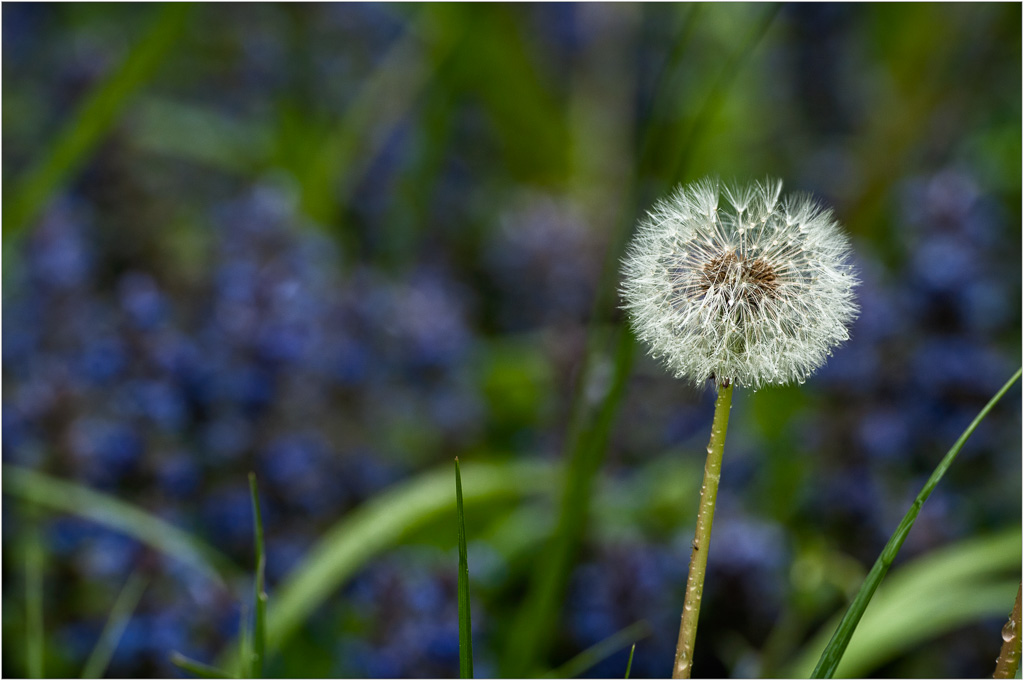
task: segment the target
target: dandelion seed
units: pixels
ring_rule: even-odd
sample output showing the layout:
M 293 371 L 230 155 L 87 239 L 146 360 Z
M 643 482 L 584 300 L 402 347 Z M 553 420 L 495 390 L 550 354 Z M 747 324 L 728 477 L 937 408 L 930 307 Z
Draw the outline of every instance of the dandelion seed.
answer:
M 801 383 L 826 361 L 833 348 L 849 338 L 847 327 L 857 314 L 853 291 L 858 282 L 848 262 L 850 245 L 831 212 L 804 195 L 781 197 L 782 182 L 769 180 L 744 187 L 721 187 L 717 180 L 709 179 L 681 187 L 670 198 L 658 202 L 641 224 L 624 261 L 622 294 L 636 334 L 678 376 L 701 386 L 711 377 L 756 389 L 766 384 Z

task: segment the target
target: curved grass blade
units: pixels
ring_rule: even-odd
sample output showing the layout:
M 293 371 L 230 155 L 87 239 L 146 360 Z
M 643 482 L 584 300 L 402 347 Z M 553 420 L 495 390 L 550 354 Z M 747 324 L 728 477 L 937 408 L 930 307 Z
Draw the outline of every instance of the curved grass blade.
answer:
M 116 599 L 104 628 L 83 669 L 82 678 L 91 679 L 100 678 L 105 672 L 131 616 L 135 609 L 148 583 L 148 579 L 136 571 L 129 576 Z
M 44 669 L 43 577 L 45 562 L 45 554 L 42 540 L 39 533 L 39 526 L 33 509 L 29 509 L 29 519 L 25 542 L 26 640 L 27 671 L 30 678 L 43 678 Z
M 15 232 L 34 218 L 59 186 L 73 173 L 116 121 L 132 95 L 149 80 L 184 30 L 192 6 L 188 3 L 166 3 L 160 7 L 149 31 L 131 51 L 117 69 L 92 93 L 55 139 L 50 148 L 26 173 L 10 191 L 3 210 L 3 233 L 5 237 Z
M 222 586 L 242 577 L 242 571 L 225 556 L 199 539 L 136 506 L 70 481 L 60 480 L 32 470 L 8 464 L 2 464 L 3 492 L 43 507 L 79 516 L 136 538 L 154 548 L 194 567 Z
M 170 659 L 171 663 L 183 670 L 199 678 L 216 679 L 229 679 L 233 677 L 218 668 L 202 663 L 187 657 L 177 652 L 172 652 Z
M 267 651 L 279 648 L 315 608 L 321 604 L 350 576 L 368 561 L 400 539 L 431 523 L 444 519 L 451 509 L 451 472 L 445 465 L 442 470 L 428 472 L 382 492 L 337 522 L 311 550 L 304 561 L 287 576 L 275 591 L 275 601 L 268 606 L 266 629 Z M 469 483 L 464 493 L 464 504 L 470 504 L 513 499 L 550 491 L 562 475 L 546 462 L 518 462 L 463 466 L 462 472 Z M 222 667 L 236 669 L 236 653 L 229 651 Z
M 629 680 L 633 658 L 635 651 L 636 644 L 634 643 L 631 648 L 630 653 L 627 664 L 627 666 L 624 678 Z
M 994 679 L 1013 678 L 1017 675 L 1022 651 L 1021 635 L 1022 617 L 1022 586 L 1019 582 L 1018 590 L 1014 606 L 1009 618 L 1002 631 L 1003 644 L 996 662 L 996 668 L 993 674 Z
M 633 363 L 635 344 L 633 334 L 623 325 L 613 329 L 618 338 L 611 384 L 601 401 L 597 413 L 590 416 L 590 422 L 584 426 L 580 394 L 576 399 L 577 418 L 571 430 L 567 469 L 560 498 L 558 524 L 533 578 L 531 589 L 519 610 L 505 653 L 505 676 L 524 677 L 533 674 L 538 660 L 542 659 L 551 633 L 557 626 L 557 614 L 579 540 L 583 533 L 595 477 L 599 470 Z M 577 391 L 589 381 L 585 376 L 580 382 Z M 593 369 L 584 367 L 585 373 Z
M 552 678 L 576 678 L 594 666 L 620 650 L 632 641 L 643 639 L 652 633 L 649 623 L 645 620 L 641 620 L 630 625 L 585 650 L 545 676 Z M 625 677 L 628 678 L 632 660 L 632 650 Z
M 782 7 L 782 3 L 773 3 L 766 11 L 760 22 L 755 25 L 747 39 L 741 43 L 741 47 L 732 55 L 722 70 L 702 104 L 684 138 L 680 143 L 675 154 L 677 160 L 669 177 L 672 182 L 678 182 L 682 180 L 687 166 L 694 154 L 694 150 L 703 138 L 706 127 L 712 122 L 724 103 L 724 98 L 741 69 L 748 61 L 777 17 Z
M 265 650 L 266 630 L 265 623 L 266 617 L 267 595 L 265 591 L 265 550 L 262 517 L 255 474 L 250 472 L 249 481 L 254 520 L 254 535 L 256 564 L 254 586 L 254 620 L 252 638 L 251 677 L 256 678 L 261 678 L 263 674 L 263 663 Z
M 459 563 L 458 580 L 459 653 L 460 667 L 460 678 L 473 678 L 473 663 L 470 600 L 468 574 L 468 561 L 464 515 L 462 486 L 459 460 L 456 456 L 455 463 Z
M 140 97 L 134 106 L 130 130 L 132 144 L 142 151 L 203 166 L 248 178 L 257 175 L 268 167 L 272 142 L 271 134 L 266 127 L 236 118 L 200 104 L 157 96 Z
M 1019 579 L 1016 572 L 1020 565 L 1022 540 L 1019 526 L 995 535 L 965 540 L 928 553 L 901 566 L 879 587 L 838 668 L 837 674 L 844 677 L 864 677 L 905 650 L 984 617 L 997 617 L 1004 613 L 1007 600 L 1012 597 L 1013 582 Z M 786 678 L 806 678 L 812 671 L 820 655 L 842 618 L 838 613 L 805 645 L 795 660 L 777 675 Z
M 868 604 L 892 563 L 911 529 L 923 505 L 954 460 L 966 441 L 989 412 L 1023 373 L 1020 368 L 993 397 L 961 435 L 935 469 L 881 553 L 822 654 L 811 678 L 832 678 L 855 630 Z

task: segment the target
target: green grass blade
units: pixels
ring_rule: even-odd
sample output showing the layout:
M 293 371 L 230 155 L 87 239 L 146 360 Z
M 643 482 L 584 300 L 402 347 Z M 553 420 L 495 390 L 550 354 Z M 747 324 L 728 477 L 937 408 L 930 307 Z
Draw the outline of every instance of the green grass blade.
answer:
M 630 625 L 607 638 L 588 648 L 546 676 L 550 678 L 575 678 L 602 661 L 623 648 L 631 642 L 648 637 L 651 633 L 650 625 L 644 619 Z M 630 661 L 627 667 L 627 679 L 632 660 L 632 652 L 630 652 Z
M 267 650 L 277 649 L 288 639 L 315 608 L 324 602 L 345 580 L 376 555 L 423 527 L 444 519 L 451 509 L 451 470 L 446 466 L 398 484 L 376 496 L 338 521 L 310 551 L 305 560 L 285 578 L 275 591 L 275 602 L 268 605 L 266 635 Z M 549 492 L 562 476 L 548 463 L 515 461 L 507 463 L 466 465 L 461 471 L 468 483 L 464 495 L 464 504 L 468 505 L 520 498 L 534 494 Z M 235 668 L 235 662 L 227 659 L 221 666 Z
M 879 556 L 822 654 L 811 678 L 832 678 L 860 620 L 875 591 L 891 565 L 914 523 L 923 505 L 954 460 L 966 441 L 985 417 L 1022 374 L 1020 368 L 993 397 L 961 435 L 935 469 Z
M 843 677 L 865 677 L 903 651 L 984 617 L 1001 617 L 1019 579 L 1022 538 L 1019 526 L 992 536 L 969 539 L 926 554 L 902 566 L 878 589 L 838 667 L 837 674 Z M 784 678 L 805 678 L 812 672 L 820 654 L 840 621 L 838 614 L 814 636 L 792 663 L 778 674 Z
M 265 126 L 247 122 L 219 112 L 210 107 L 159 97 L 140 97 L 134 106 L 130 130 L 132 145 L 145 152 L 200 165 L 228 173 L 249 177 L 256 176 L 268 167 L 273 140 Z
M 192 6 L 187 3 L 165 3 L 158 8 L 150 30 L 130 52 L 119 66 L 88 98 L 55 139 L 50 147 L 7 194 L 3 211 L 3 233 L 5 238 L 18 230 L 34 218 L 56 190 L 74 173 L 117 120 L 134 93 L 151 78 L 184 30 Z
M 371 163 L 384 147 L 390 134 L 403 119 L 436 75 L 438 64 L 448 56 L 454 42 L 440 30 L 435 17 L 436 9 L 432 6 L 423 6 L 413 25 L 383 57 L 378 67 L 363 80 L 359 91 L 340 120 L 316 146 L 316 152 L 301 170 L 302 205 L 307 215 L 324 224 L 330 224 Z
M 166 554 L 191 565 L 222 585 L 243 577 L 242 571 L 225 556 L 201 540 L 134 505 L 76 483 L 62 480 L 25 468 L 3 463 L 2 470 L 3 492 L 45 508 L 64 512 L 90 520 L 133 537 Z
M 630 676 L 632 663 L 635 651 L 636 644 L 634 643 L 631 648 L 626 670 L 624 678 L 628 680 Z
M 611 384 L 602 398 L 596 414 L 592 415 L 585 427 L 573 427 L 569 438 L 572 448 L 569 453 L 568 464 L 560 500 L 558 525 L 547 550 L 534 573 L 534 580 L 526 598 L 517 615 L 505 652 L 503 675 L 515 677 L 531 676 L 544 656 L 546 647 L 558 625 L 558 614 L 562 597 L 578 544 L 583 534 L 595 477 L 599 470 L 632 366 L 635 347 L 634 335 L 622 325 L 612 331 L 618 338 Z M 584 376 L 581 385 L 590 381 Z
M 252 633 L 249 623 L 249 613 L 245 602 L 240 603 L 239 624 L 239 656 L 237 660 L 233 660 L 231 665 L 228 665 L 228 669 L 235 669 L 236 673 L 232 675 L 236 678 L 251 678 L 252 640 Z
M 252 643 L 253 647 L 251 663 L 251 677 L 256 678 L 261 678 L 263 674 L 263 665 L 265 649 L 266 631 L 265 623 L 266 615 L 267 595 L 265 591 L 265 550 L 262 517 L 255 474 L 250 471 L 249 480 L 254 520 L 254 535 L 256 564 L 254 586 L 254 621 L 252 635 Z
M 45 555 L 36 513 L 29 508 L 30 519 L 28 525 L 25 542 L 26 637 L 27 670 L 30 678 L 43 678 L 44 669 L 43 577 L 45 565 Z
M 684 138 L 679 144 L 675 154 L 676 163 L 672 166 L 668 179 L 672 182 L 681 182 L 684 178 L 685 170 L 693 157 L 698 144 L 706 137 L 705 130 L 721 109 L 727 95 L 742 68 L 748 61 L 776 19 L 782 7 L 782 3 L 773 3 L 766 11 L 761 21 L 757 23 L 746 40 L 741 43 L 741 47 L 729 59 L 695 117 Z
M 459 461 L 456 456 L 455 462 L 457 522 L 458 526 L 458 543 L 459 559 L 458 582 L 459 649 L 460 671 L 460 678 L 473 678 L 473 659 L 468 564 L 461 475 Z
M 170 658 L 171 663 L 183 670 L 199 678 L 216 679 L 229 679 L 233 677 L 225 672 L 213 666 L 207 665 L 187 657 L 177 652 L 173 652 Z
M 83 668 L 82 678 L 91 679 L 100 678 L 105 672 L 131 616 L 140 600 L 149 580 L 137 572 L 133 572 L 125 582 L 111 610 L 109 617 L 95 647 Z

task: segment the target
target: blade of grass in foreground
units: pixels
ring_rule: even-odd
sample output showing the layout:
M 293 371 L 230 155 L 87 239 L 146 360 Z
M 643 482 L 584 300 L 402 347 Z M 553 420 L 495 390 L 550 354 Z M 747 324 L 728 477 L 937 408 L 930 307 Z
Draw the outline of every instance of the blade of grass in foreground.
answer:
M 235 678 L 250 678 L 251 667 L 250 662 L 252 658 L 252 633 L 251 629 L 248 625 L 249 620 L 248 609 L 244 601 L 240 604 L 239 625 L 239 655 L 237 667 L 227 667 L 230 669 L 236 669 Z
M 134 505 L 76 483 L 58 479 L 26 468 L 5 464 L 2 466 L 3 492 L 43 507 L 69 513 L 98 523 L 138 539 L 156 549 L 199 570 L 223 586 L 242 575 L 242 571 L 225 556 L 199 539 Z
M 470 601 L 468 575 L 468 565 L 461 476 L 459 461 L 456 456 L 455 463 L 459 563 L 458 580 L 459 653 L 460 669 L 460 678 L 473 678 L 473 664 Z
M 45 557 L 37 516 L 33 509 L 27 509 L 30 515 L 27 531 L 25 549 L 26 629 L 26 649 L 28 674 L 30 678 L 43 678 L 44 664 L 43 589 L 42 577 L 44 572 Z
M 430 471 L 385 490 L 341 518 L 311 549 L 305 559 L 275 588 L 275 601 L 268 606 L 266 637 L 268 650 L 279 649 L 314 609 L 324 602 L 339 585 L 372 558 L 402 538 L 433 522 L 442 522 L 451 509 L 451 471 L 445 465 L 442 470 Z M 467 465 L 463 470 L 467 483 L 463 503 L 471 505 L 548 493 L 558 484 L 562 473 L 546 462 L 523 462 Z M 232 670 L 240 668 L 237 649 L 228 648 L 220 662 L 222 667 Z
M 547 675 L 548 678 L 576 678 L 621 649 L 630 642 L 645 638 L 651 634 L 651 629 L 649 624 L 645 619 L 632 624 L 590 647 L 568 661 Z M 627 679 L 632 660 L 632 650 L 627 668 Z
M 117 70 L 92 93 L 54 141 L 52 145 L 18 182 L 4 202 L 3 219 L 3 233 L 5 238 L 31 221 L 57 188 L 74 172 L 114 123 L 135 91 L 149 80 L 184 30 L 192 6 L 188 3 L 167 3 L 158 8 L 150 30 L 125 58 Z
M 635 652 L 635 648 L 636 644 L 634 643 L 631 648 L 630 654 L 628 659 L 627 666 L 624 678 L 629 680 L 633 658 Z
M 254 621 L 252 637 L 251 677 L 256 678 L 262 678 L 266 636 L 265 630 L 267 595 L 265 591 L 265 553 L 264 536 L 261 511 L 255 474 L 250 472 L 249 481 L 254 519 L 254 532 L 256 564 L 254 591 Z
M 563 596 L 579 542 L 584 532 L 595 478 L 599 470 L 619 407 L 625 392 L 634 357 L 635 341 L 632 332 L 622 324 L 610 330 L 617 346 L 610 381 L 595 413 L 583 415 L 588 410 L 580 394 L 584 385 L 590 383 L 588 376 L 580 379 L 573 408 L 576 412 L 570 428 L 568 457 L 558 509 L 558 525 L 533 573 L 530 589 L 517 613 L 513 630 L 506 645 L 503 676 L 528 677 L 536 674 L 538 662 L 545 657 L 552 633 L 556 630 Z M 592 358 L 585 362 L 584 373 L 594 371 Z M 590 343 L 598 336 L 592 330 Z
M 99 678 L 103 675 L 127 625 L 128 621 L 135 609 L 146 587 L 148 580 L 137 572 L 133 572 L 122 588 L 112 608 L 106 624 L 94 648 L 83 669 L 82 678 L 90 679 Z
M 998 391 L 961 435 L 935 469 L 890 539 L 872 568 L 821 656 L 811 678 L 832 678 L 855 630 L 868 604 L 892 563 L 911 529 L 923 505 L 954 460 L 966 441 L 980 423 L 1021 375 L 1022 371 L 1018 369 L 1002 388 Z
M 202 663 L 187 657 L 177 652 L 173 652 L 170 658 L 171 663 L 183 670 L 194 675 L 199 678 L 218 679 L 228 679 L 233 677 L 219 669 Z
M 927 642 L 985 618 L 997 618 L 1005 612 L 1006 604 L 1012 597 L 1014 584 L 1019 581 L 1022 539 L 1021 526 L 1017 525 L 991 535 L 973 537 L 932 550 L 893 569 L 876 591 L 843 656 L 835 675 L 844 678 L 862 678 L 870 676 L 883 665 Z M 842 618 L 844 612 L 839 612 L 822 626 L 783 669 L 765 671 L 766 678 L 808 678 Z

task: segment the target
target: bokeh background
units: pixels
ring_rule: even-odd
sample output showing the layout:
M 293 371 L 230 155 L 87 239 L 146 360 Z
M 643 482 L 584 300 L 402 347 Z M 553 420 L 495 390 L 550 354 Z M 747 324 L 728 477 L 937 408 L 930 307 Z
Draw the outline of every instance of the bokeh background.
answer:
M 1021 363 L 1021 6 L 1017 4 L 748 5 L 3 4 L 3 672 L 6 677 L 37 673 L 39 630 L 46 676 L 78 676 L 126 582 L 144 585 L 105 672 L 115 676 L 181 676 L 168 660 L 172 650 L 212 664 L 234 649 L 244 606 L 251 609 L 252 525 L 247 473 L 257 473 L 264 508 L 270 611 L 290 598 L 294 627 L 271 641 L 270 676 L 458 676 L 453 457 L 464 462 L 476 674 L 622 676 L 634 641 L 633 677 L 670 675 L 713 398 L 673 379 L 634 342 L 617 307 L 618 258 L 635 222 L 653 200 L 684 180 L 775 176 L 833 206 L 855 243 L 861 311 L 849 341 L 806 385 L 737 393 L 730 425 L 694 671 L 699 676 L 787 676 L 806 673 L 843 608 L 932 469 L 970 420 Z M 848 675 L 976 678 L 990 675 L 1020 572 L 1021 400 L 1016 386 L 972 437 L 920 516 L 849 655 Z M 209 548 L 206 559 L 158 548 L 166 533 L 115 527 L 131 514 L 108 497 L 170 523 Z M 43 483 L 53 478 L 107 495 L 98 499 Z M 315 597 L 296 607 L 297 574 Z

